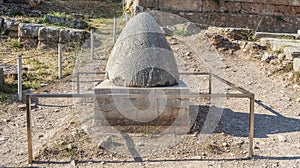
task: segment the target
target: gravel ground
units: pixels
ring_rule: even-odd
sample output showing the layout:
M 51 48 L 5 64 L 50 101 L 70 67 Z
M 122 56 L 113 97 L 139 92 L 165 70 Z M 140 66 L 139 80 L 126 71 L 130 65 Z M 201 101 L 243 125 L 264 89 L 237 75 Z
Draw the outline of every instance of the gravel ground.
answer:
M 194 104 L 192 109 L 199 112 L 197 119 L 198 127 L 190 134 L 181 137 L 181 141 L 151 155 L 140 158 L 120 154 L 114 150 L 99 149 L 94 139 L 86 134 L 80 123 L 82 118 L 78 118 L 78 110 L 92 109 L 93 101 L 86 99 L 79 100 L 67 99 L 39 99 L 39 104 L 33 110 L 33 140 L 35 163 L 29 166 L 40 167 L 238 167 L 299 167 L 300 155 L 300 104 L 295 100 L 300 97 L 299 90 L 295 90 L 287 81 L 283 81 L 283 75 L 266 76 L 262 71 L 260 62 L 250 61 L 247 57 L 239 56 L 218 54 L 210 44 L 203 34 L 187 37 L 169 38 L 178 63 L 179 71 L 215 71 L 225 79 L 254 93 L 256 101 L 255 106 L 255 139 L 254 158 L 250 160 L 245 158 L 248 154 L 249 108 L 249 101 L 241 99 L 202 100 L 200 107 Z M 28 166 L 26 162 L 27 157 L 26 123 L 25 112 L 17 103 L 2 107 L 0 126 L 0 166 Z M 216 128 L 213 133 L 208 134 L 205 140 L 200 139 L 205 135 L 201 131 L 207 112 L 212 105 L 224 110 L 217 122 Z M 70 80 L 45 91 L 45 93 L 72 93 L 74 82 Z M 202 84 L 209 79 L 205 78 L 198 81 L 193 77 L 181 77 L 185 82 L 196 90 L 203 91 L 208 88 Z M 155 135 L 143 134 L 124 134 L 134 141 L 137 148 L 147 144 L 137 143 L 144 139 L 155 141 Z M 215 91 L 229 89 L 218 83 L 214 83 Z M 104 67 L 106 62 L 102 60 L 99 66 Z M 81 86 L 84 91 L 90 91 L 85 86 Z

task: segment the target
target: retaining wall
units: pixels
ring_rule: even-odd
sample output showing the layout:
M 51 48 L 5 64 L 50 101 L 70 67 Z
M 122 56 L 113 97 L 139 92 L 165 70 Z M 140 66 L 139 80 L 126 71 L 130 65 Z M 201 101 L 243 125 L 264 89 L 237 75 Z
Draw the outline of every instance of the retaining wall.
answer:
M 197 23 L 206 24 L 216 26 L 237 27 L 254 28 L 258 27 L 259 31 L 278 32 L 296 33 L 299 28 L 300 30 L 300 0 L 218 0 L 220 1 L 214 0 L 127 0 L 128 3 L 134 1 L 133 5 L 138 5 L 144 7 L 144 9 L 148 8 L 175 13 L 187 18 Z

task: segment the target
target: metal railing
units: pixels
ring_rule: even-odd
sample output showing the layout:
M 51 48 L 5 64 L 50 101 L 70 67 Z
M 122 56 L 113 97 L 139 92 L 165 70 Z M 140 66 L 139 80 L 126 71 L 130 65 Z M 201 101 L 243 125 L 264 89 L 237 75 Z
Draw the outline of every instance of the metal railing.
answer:
M 192 73 L 186 72 L 188 73 L 180 73 L 180 75 L 197 75 L 195 76 L 205 75 L 209 76 L 209 89 L 208 93 L 192 93 L 188 94 L 168 95 L 155 95 L 156 98 L 165 97 L 171 98 L 175 98 L 179 96 L 183 97 L 194 98 L 248 98 L 250 101 L 250 111 L 249 116 L 250 114 L 249 133 L 249 158 L 253 158 L 253 151 L 254 129 L 254 105 L 255 101 L 253 93 L 235 85 L 224 79 L 216 75 L 209 73 Z M 128 98 L 140 98 L 150 96 L 147 94 L 26 94 L 26 113 L 27 127 L 28 149 L 28 162 L 30 165 L 33 161 L 32 138 L 32 122 L 31 115 L 32 117 L 31 110 L 31 98 L 89 98 L 97 98 L 99 97 L 104 98 L 114 96 Z M 224 83 L 234 89 L 241 93 L 212 93 L 212 77 Z M 79 84 L 79 74 L 96 74 L 94 73 L 82 72 L 77 74 L 77 81 Z M 106 74 L 101 72 L 98 74 Z

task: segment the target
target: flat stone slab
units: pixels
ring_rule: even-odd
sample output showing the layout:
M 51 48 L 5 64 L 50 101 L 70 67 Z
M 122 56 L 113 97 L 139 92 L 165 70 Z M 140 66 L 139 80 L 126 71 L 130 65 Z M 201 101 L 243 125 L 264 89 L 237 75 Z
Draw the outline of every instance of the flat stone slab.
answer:
M 269 38 L 261 38 L 260 41 L 261 44 L 265 46 L 270 46 L 271 50 L 274 51 L 278 51 L 286 47 L 296 47 L 296 48 L 300 47 L 300 40 L 291 40 L 285 39 Z
M 122 87 L 114 85 L 110 80 L 106 80 L 95 88 L 95 95 L 106 94 L 143 94 L 150 95 L 143 98 L 132 98 L 126 97 L 108 96 L 107 98 L 97 97 L 95 104 L 94 121 L 94 126 L 116 126 L 126 127 L 129 126 L 160 126 L 169 127 L 173 130 L 177 130 L 173 127 L 182 127 L 188 130 L 190 125 L 189 114 L 189 98 L 181 96 L 181 95 L 190 93 L 188 88 L 181 80 L 178 85 L 163 87 L 147 88 L 133 87 Z M 155 99 L 155 95 L 166 95 Z M 173 97 L 166 98 L 171 95 Z
M 261 32 L 256 32 L 254 36 L 254 39 L 257 40 L 261 39 L 262 38 L 272 38 L 287 39 L 300 39 L 300 34 L 286 33 L 277 33 Z

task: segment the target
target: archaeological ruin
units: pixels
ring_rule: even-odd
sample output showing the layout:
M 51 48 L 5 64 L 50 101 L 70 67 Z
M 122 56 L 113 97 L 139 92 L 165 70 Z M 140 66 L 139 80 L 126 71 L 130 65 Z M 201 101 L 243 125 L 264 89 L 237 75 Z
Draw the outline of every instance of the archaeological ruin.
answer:
M 141 13 L 131 19 L 125 27 L 119 37 L 113 49 L 106 68 L 107 74 L 107 79 L 99 85 L 95 87 L 95 94 L 99 95 L 104 94 L 111 94 L 112 96 L 103 98 L 99 96 L 95 105 L 95 118 L 94 125 L 107 126 L 127 126 L 131 125 L 144 126 L 169 126 L 167 131 L 176 133 L 183 132 L 188 132 L 189 128 L 189 99 L 180 95 L 189 93 L 188 87 L 180 80 L 176 61 L 173 53 L 167 41 L 153 17 L 147 13 Z M 147 95 L 145 97 L 130 97 L 131 94 Z M 128 95 L 125 97 L 118 97 L 119 94 Z M 162 95 L 162 97 L 154 97 L 157 95 Z M 168 97 L 172 94 L 172 98 Z
M 259 31 L 274 32 L 296 33 L 300 26 L 300 21 L 299 17 L 300 11 L 300 0 L 226 0 L 126 0 L 127 6 L 129 8 L 141 10 L 141 8 L 145 11 L 148 9 L 170 12 L 177 14 L 199 24 L 205 24 L 220 27 L 230 27 L 251 28 Z

